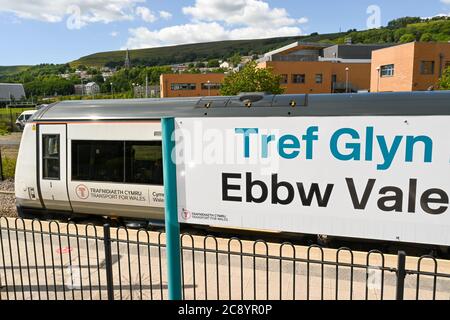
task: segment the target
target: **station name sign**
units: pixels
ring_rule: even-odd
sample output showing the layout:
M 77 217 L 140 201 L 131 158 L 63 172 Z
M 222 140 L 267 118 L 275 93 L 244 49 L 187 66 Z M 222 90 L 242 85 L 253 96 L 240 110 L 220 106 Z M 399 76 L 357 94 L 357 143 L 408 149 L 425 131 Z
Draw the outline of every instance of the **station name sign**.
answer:
M 393 116 L 389 117 L 319 117 L 273 118 L 212 118 L 176 119 L 176 149 L 177 175 L 180 222 L 246 228 L 396 241 L 450 245 L 450 214 L 449 204 L 450 182 L 450 116 L 407 117 Z

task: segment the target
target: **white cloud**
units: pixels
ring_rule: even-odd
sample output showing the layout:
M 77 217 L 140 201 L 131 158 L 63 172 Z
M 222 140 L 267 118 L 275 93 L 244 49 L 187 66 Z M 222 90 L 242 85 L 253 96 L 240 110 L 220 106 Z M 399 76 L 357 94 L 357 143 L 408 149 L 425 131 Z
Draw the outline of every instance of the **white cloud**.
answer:
M 117 37 L 119 33 L 116 31 L 114 31 L 110 33 L 110 36 L 115 37 Z
M 297 24 L 297 20 L 291 17 L 285 8 L 271 8 L 267 2 L 259 0 L 196 0 L 195 5 L 190 7 L 183 7 L 183 13 L 192 17 L 194 21 L 222 21 L 229 25 L 240 25 L 264 27 L 270 26 L 273 27 L 279 27 L 292 26 Z
M 450 0 L 441 0 L 442 3 L 446 4 L 450 4 Z
M 151 10 L 145 7 L 137 7 L 136 10 L 136 14 L 141 17 L 141 19 L 145 21 L 146 22 L 152 23 L 156 21 L 157 19 L 157 18 Z
M 160 17 L 167 20 L 171 18 L 172 18 L 172 14 L 170 12 L 164 11 L 159 11 L 159 13 Z
M 99 22 L 108 23 L 115 21 L 132 20 L 134 15 L 134 8 L 136 4 L 145 1 L 143 0 L 58 0 L 53 1 L 43 0 L 24 1 L 16 0 L 0 0 L 0 12 L 9 12 L 13 13 L 19 18 L 36 20 L 53 23 L 63 21 L 66 16 L 71 17 L 76 20 L 81 26 L 91 23 Z
M 182 44 L 218 41 L 223 40 L 245 39 L 264 38 L 301 35 L 301 30 L 296 27 L 266 28 L 249 27 L 235 28 L 228 29 L 216 22 L 200 22 L 198 23 L 193 23 L 168 27 L 158 30 L 153 31 L 143 27 L 131 29 L 129 31 L 131 35 L 124 48 L 143 48 Z
M 265 38 L 302 35 L 302 30 L 297 26 L 309 22 L 306 17 L 295 19 L 283 8 L 271 8 L 267 2 L 260 0 L 196 0 L 193 6 L 183 7 L 183 13 L 192 19 L 188 24 L 176 25 L 156 30 L 151 30 L 145 27 L 129 29 L 130 36 L 125 47 L 132 48 L 140 48 L 213 41 L 243 39 Z

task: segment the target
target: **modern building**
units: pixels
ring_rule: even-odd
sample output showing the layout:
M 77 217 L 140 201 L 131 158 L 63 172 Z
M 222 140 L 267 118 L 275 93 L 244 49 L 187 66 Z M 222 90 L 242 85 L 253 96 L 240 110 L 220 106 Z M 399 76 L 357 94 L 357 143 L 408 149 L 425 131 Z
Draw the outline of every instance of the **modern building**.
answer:
M 0 83 L 0 101 L 2 101 L 21 100 L 26 99 L 25 91 L 23 86 L 22 84 L 12 83 Z
M 220 86 L 225 77 L 225 74 L 221 73 L 191 74 L 186 73 L 182 74 L 162 74 L 160 77 L 161 98 L 176 97 L 184 97 L 207 96 L 215 96 L 219 95 Z
M 388 45 L 335 45 L 316 43 L 305 43 L 295 42 L 295 43 L 267 53 L 258 62 L 259 68 L 271 68 L 274 73 L 281 76 L 281 84 L 287 94 L 306 94 L 368 91 L 370 87 L 371 53 L 374 49 L 379 49 Z
M 371 92 L 388 92 L 433 90 L 436 86 L 438 81 L 446 67 L 450 67 L 450 43 L 422 42 L 412 42 L 409 43 L 373 51 L 372 55 L 371 78 Z

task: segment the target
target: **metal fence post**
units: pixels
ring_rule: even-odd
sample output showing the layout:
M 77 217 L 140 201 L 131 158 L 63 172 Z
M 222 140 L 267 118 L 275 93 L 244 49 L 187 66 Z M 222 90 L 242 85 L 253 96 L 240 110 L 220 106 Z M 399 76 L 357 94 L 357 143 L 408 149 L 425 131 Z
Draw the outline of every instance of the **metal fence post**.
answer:
M 112 265 L 111 241 L 110 232 L 110 228 L 109 224 L 104 224 L 103 228 L 104 232 L 104 240 L 105 262 L 106 277 L 107 283 L 107 292 L 108 300 L 114 300 L 113 278 Z
M 406 253 L 403 251 L 399 251 L 398 254 L 397 276 L 396 291 L 396 300 L 403 300 L 404 298 L 404 290 L 406 274 L 405 263 L 406 265 Z
M 182 300 L 182 294 L 181 265 L 180 252 L 180 229 L 178 221 L 177 194 L 176 166 L 172 158 L 173 151 L 175 150 L 175 141 L 172 140 L 172 136 L 175 130 L 175 122 L 174 118 L 162 118 L 162 138 L 163 160 L 164 193 L 165 197 L 165 219 L 166 241 L 167 270 L 168 278 L 168 292 L 169 300 Z

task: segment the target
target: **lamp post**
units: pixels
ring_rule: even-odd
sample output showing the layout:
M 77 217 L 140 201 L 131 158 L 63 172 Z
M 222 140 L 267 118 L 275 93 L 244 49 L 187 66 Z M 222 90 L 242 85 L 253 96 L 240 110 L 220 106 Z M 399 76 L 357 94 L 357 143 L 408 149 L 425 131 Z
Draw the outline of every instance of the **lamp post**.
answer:
M 208 91 L 208 96 L 210 96 L 210 80 L 207 81 Z
M 349 89 L 349 67 L 347 67 L 345 68 L 346 74 L 346 93 L 348 93 Z
M 113 84 L 114 83 L 110 82 L 111 90 L 112 99 L 114 99 L 114 97 Z
M 376 68 L 377 72 L 377 92 L 379 92 L 380 78 L 380 74 L 381 68 L 379 67 Z

